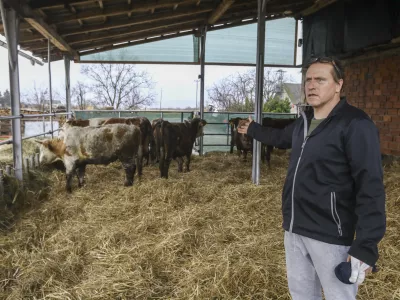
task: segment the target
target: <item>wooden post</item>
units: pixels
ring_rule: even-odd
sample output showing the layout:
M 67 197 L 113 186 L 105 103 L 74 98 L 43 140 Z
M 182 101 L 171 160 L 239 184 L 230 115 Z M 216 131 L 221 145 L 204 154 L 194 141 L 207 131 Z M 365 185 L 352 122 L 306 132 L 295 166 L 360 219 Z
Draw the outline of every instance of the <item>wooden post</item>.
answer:
M 2 200 L 4 196 L 4 174 L 2 169 L 0 169 L 0 199 Z
M 6 174 L 9 176 L 11 176 L 11 166 L 10 165 L 6 165 Z
M 30 167 L 32 171 L 36 166 L 35 165 L 35 156 L 33 155 L 31 156 L 30 157 Z
M 26 173 L 29 173 L 29 158 L 25 158 L 25 169 Z

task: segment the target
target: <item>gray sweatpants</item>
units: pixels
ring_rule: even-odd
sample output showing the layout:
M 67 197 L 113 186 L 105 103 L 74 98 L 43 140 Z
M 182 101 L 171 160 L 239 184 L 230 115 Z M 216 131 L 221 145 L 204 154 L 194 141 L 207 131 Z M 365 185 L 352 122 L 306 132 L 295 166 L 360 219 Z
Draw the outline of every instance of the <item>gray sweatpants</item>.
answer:
M 285 231 L 284 243 L 285 245 L 287 274 L 289 290 L 293 300 L 322 300 L 322 287 L 326 300 L 352 300 L 356 299 L 358 287 L 356 284 L 349 285 L 343 283 L 337 279 L 334 272 L 334 268 L 340 263 L 347 260 L 348 254 L 349 246 L 334 245 L 326 243 Z

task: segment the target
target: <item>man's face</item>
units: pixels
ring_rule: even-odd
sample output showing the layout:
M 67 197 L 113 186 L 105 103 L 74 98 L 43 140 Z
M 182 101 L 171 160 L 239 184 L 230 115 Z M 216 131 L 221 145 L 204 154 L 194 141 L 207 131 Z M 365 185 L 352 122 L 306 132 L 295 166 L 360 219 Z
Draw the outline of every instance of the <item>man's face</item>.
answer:
M 323 106 L 327 103 L 334 99 L 335 95 L 340 93 L 340 90 L 343 84 L 343 80 L 340 78 L 339 83 L 335 82 L 332 74 L 333 70 L 333 66 L 328 63 L 313 63 L 308 69 L 306 73 L 305 90 L 307 103 L 315 108 L 319 108 Z

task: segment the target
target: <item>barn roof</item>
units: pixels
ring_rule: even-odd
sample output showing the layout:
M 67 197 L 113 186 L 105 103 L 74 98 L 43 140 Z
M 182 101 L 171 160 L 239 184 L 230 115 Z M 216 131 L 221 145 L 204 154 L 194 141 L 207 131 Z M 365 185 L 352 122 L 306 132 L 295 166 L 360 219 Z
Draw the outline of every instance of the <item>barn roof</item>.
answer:
M 207 25 L 208 31 L 257 22 L 257 0 L 4 0 L 5 4 L 16 10 L 21 18 L 19 44 L 22 50 L 30 51 L 37 57 L 47 60 L 48 38 L 53 45 L 51 50 L 52 60 L 61 59 L 64 53 L 78 60 L 81 54 L 88 51 L 95 53 L 109 50 L 123 43 L 127 46 L 145 43 L 156 40 L 166 39 L 184 35 L 197 34 L 202 26 Z M 287 17 L 293 17 L 298 18 L 313 13 L 337 0 L 266 0 L 266 20 Z M 4 35 L 3 26 L 0 19 L 0 33 Z

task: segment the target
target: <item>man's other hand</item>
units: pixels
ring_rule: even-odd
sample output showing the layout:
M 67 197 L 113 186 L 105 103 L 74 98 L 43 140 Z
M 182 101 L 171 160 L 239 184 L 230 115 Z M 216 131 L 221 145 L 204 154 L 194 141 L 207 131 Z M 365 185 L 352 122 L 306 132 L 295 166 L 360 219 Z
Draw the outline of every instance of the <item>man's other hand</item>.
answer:
M 245 124 L 240 126 L 239 128 L 238 126 L 238 133 L 245 134 L 247 134 L 248 128 L 251 122 L 253 122 L 252 118 L 251 117 L 250 115 L 248 119 L 248 120 Z

